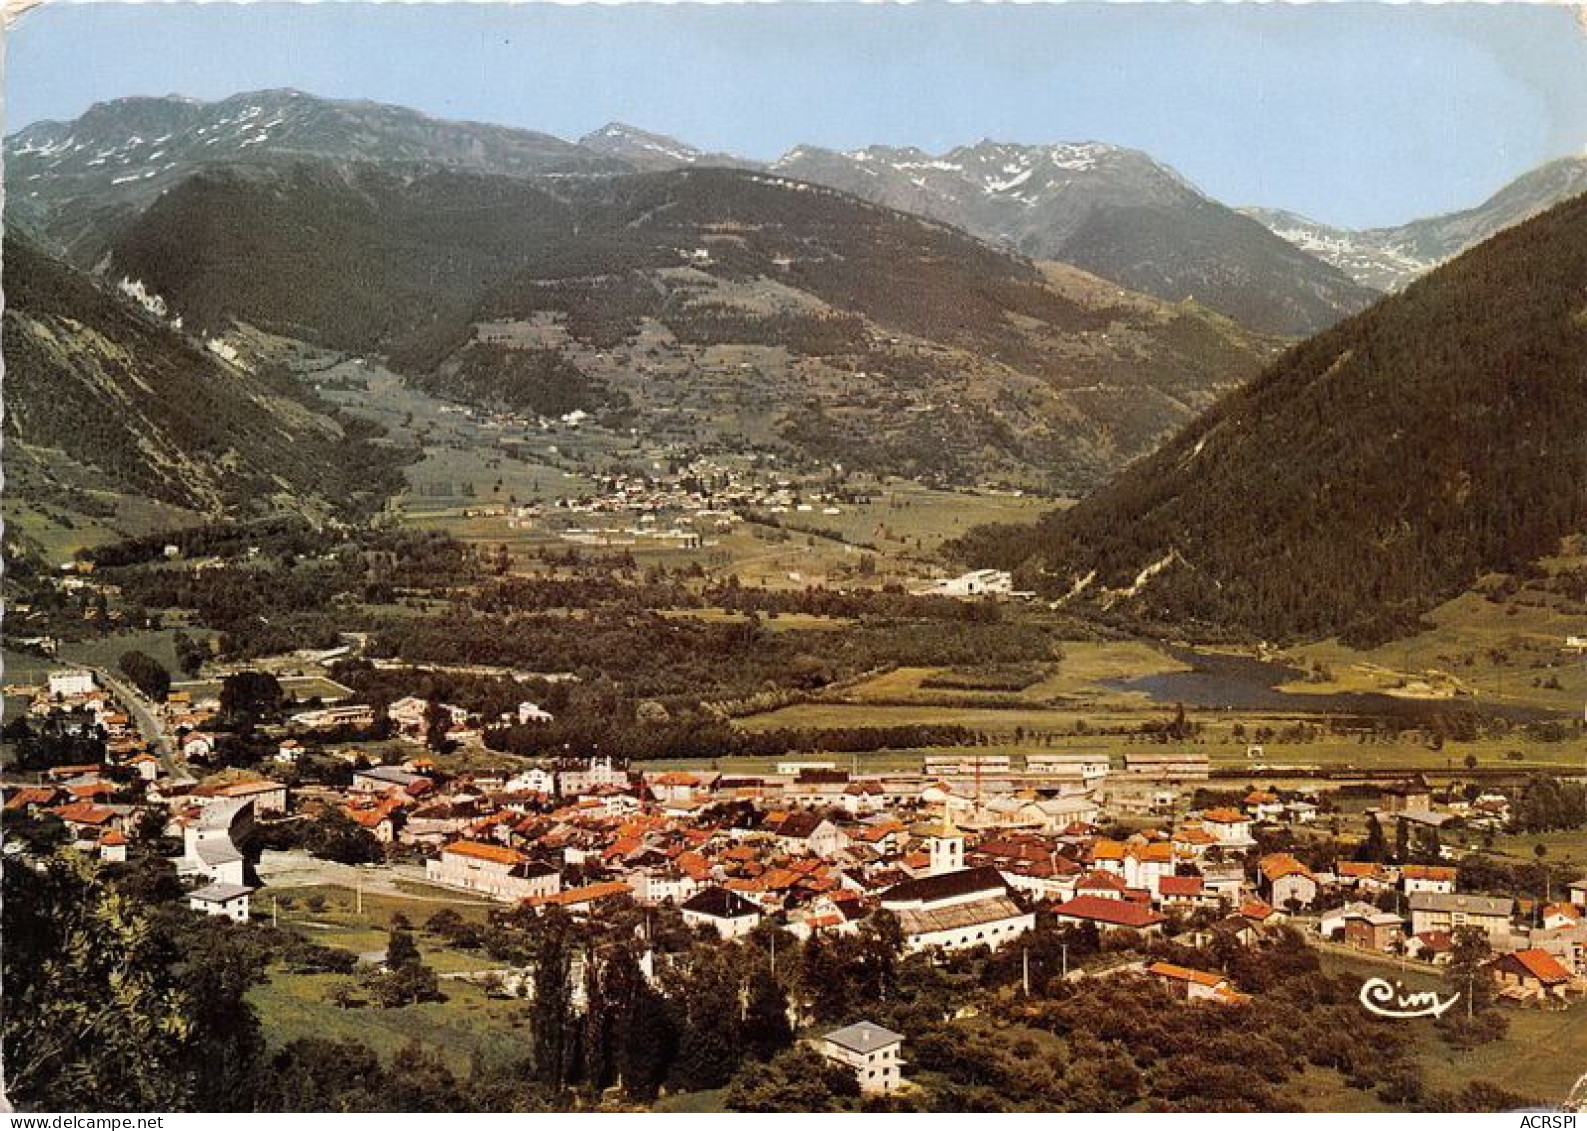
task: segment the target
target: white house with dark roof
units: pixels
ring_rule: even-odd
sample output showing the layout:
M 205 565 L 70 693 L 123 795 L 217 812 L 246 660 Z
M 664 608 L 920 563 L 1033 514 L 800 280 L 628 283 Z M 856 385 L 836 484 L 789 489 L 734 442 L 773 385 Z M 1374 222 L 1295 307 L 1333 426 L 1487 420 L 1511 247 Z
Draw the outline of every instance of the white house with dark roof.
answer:
M 1034 928 L 1034 914 L 1023 911 L 1011 896 L 1009 886 L 995 867 L 979 867 L 935 874 L 897 884 L 881 894 L 882 907 L 898 917 L 906 945 L 911 951 L 935 947 L 950 950 L 986 945 L 996 949 Z
M 726 941 L 749 933 L 761 919 L 761 911 L 754 903 L 735 892 L 718 886 L 712 886 L 699 891 L 681 905 L 682 918 L 688 926 L 709 926 Z
M 854 1070 L 861 1093 L 886 1093 L 897 1089 L 902 1082 L 901 1078 L 903 1035 L 866 1020 L 829 1032 L 814 1042 L 815 1049 L 829 1060 Z
M 841 829 L 831 821 L 815 813 L 799 811 L 788 814 L 785 818 L 773 831 L 779 845 L 789 852 L 827 858 L 834 856 L 846 846 L 847 838 Z
M 351 787 L 354 792 L 380 793 L 415 792 L 414 787 L 421 791 L 433 784 L 423 775 L 393 765 L 377 765 L 355 771 L 353 775 Z
M 238 922 L 247 922 L 249 915 L 250 897 L 254 889 L 240 884 L 218 882 L 196 889 L 188 894 L 190 909 L 201 911 L 208 915 L 224 916 Z

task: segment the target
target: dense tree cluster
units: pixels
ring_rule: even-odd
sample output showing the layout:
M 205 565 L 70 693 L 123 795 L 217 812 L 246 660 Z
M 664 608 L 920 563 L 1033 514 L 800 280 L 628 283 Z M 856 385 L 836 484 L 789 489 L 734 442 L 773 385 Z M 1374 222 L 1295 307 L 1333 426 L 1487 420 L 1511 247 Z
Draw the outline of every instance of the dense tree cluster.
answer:
M 164 702 L 169 691 L 171 682 L 170 672 L 156 659 L 141 651 L 132 650 L 122 654 L 118 661 L 118 668 L 145 696 L 157 702 Z
M 1556 775 L 1538 774 L 1528 780 L 1515 803 L 1511 818 L 1512 829 L 1520 833 L 1537 833 L 1578 828 L 1587 823 L 1587 785 L 1569 781 Z
M 474 341 L 441 368 L 417 378 L 419 385 L 432 393 L 478 405 L 547 417 L 557 417 L 579 410 L 591 413 L 611 403 L 615 394 L 602 382 L 585 374 L 559 350 L 541 347 L 519 348 Z
M 211 918 L 196 922 L 184 910 L 125 898 L 107 876 L 83 857 L 69 853 L 49 857 L 38 871 L 8 855 L 4 862 L 4 916 L 6 955 L 2 975 L 7 1006 L 0 1024 L 10 1097 L 24 1106 L 105 1111 L 146 1110 L 248 1110 L 252 1104 L 252 1070 L 264 1045 L 257 1017 L 242 995 L 262 974 L 264 964 L 241 943 L 244 929 Z

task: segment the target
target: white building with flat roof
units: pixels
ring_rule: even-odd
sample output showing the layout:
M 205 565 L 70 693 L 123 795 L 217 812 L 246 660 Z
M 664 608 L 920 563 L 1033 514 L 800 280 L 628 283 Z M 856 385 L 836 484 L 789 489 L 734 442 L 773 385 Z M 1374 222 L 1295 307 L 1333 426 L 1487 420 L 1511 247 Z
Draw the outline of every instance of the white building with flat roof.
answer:
M 67 698 L 77 696 L 86 695 L 95 690 L 97 686 L 93 673 L 82 668 L 51 672 L 48 677 L 48 690 L 51 697 Z
M 963 598 L 990 595 L 1008 595 L 1013 593 L 1013 575 L 1008 571 L 992 569 L 981 569 L 971 571 L 954 578 L 937 579 L 924 588 L 916 591 L 921 593 Z

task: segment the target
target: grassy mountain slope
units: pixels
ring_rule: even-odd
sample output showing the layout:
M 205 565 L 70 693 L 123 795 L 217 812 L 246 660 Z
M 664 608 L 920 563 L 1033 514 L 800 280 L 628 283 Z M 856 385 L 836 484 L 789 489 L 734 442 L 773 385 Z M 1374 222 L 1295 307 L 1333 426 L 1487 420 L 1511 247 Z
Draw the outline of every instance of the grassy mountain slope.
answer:
M 1195 306 L 1171 307 L 1104 286 L 1065 286 L 1065 274 L 998 251 L 954 229 L 800 182 L 757 172 L 695 169 L 620 177 L 528 181 L 416 167 L 404 169 L 299 164 L 208 169 L 171 188 L 112 245 L 109 272 L 141 281 L 193 325 L 221 330 L 235 320 L 340 348 L 382 353 L 432 392 L 542 414 L 575 408 L 635 411 L 634 426 L 690 415 L 715 438 L 764 436 L 815 458 L 871 460 L 878 468 L 955 477 L 1010 476 L 1062 487 L 1087 482 L 1142 452 L 1221 390 L 1256 372 L 1271 343 Z
M 1384 639 L 1490 571 L 1516 569 L 1555 550 L 1561 539 L 1587 526 L 1587 196 L 1501 234 L 1370 310 L 1288 352 L 1258 379 L 1224 399 L 1164 447 L 1078 506 L 1024 530 L 978 531 L 958 547 L 967 558 L 1021 564 L 1049 591 L 1197 633 L 1223 627 L 1270 638 L 1318 637 L 1339 633 L 1361 641 Z

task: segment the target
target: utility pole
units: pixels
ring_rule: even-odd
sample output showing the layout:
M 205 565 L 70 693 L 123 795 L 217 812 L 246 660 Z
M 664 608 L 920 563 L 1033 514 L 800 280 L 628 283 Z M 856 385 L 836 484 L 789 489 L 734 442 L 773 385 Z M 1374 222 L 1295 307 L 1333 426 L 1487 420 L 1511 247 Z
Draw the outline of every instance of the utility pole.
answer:
M 1062 980 L 1067 982 L 1067 942 L 1061 944 L 1062 972 Z
M 1029 961 L 1028 946 L 1022 948 L 1022 987 L 1024 997 L 1028 999 L 1030 995 L 1029 974 Z

